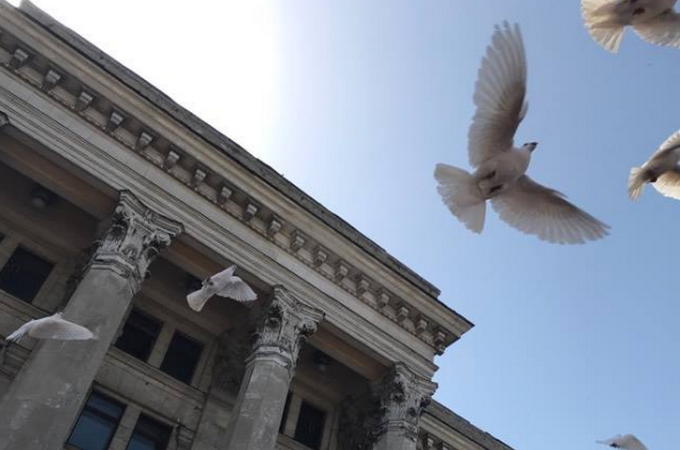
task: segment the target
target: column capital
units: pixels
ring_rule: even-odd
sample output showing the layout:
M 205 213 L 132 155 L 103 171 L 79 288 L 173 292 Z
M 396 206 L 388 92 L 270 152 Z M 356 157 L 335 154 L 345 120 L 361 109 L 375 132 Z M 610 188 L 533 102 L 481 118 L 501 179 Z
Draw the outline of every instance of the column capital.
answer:
M 380 404 L 380 413 L 381 419 L 375 434 L 378 438 L 388 432 L 392 431 L 401 434 L 404 438 L 415 443 L 418 435 L 418 421 L 425 408 L 429 403 L 433 394 L 436 390 L 437 384 L 418 375 L 403 363 L 397 362 L 388 372 L 379 383 L 373 386 L 373 391 Z
M 125 190 L 120 192 L 118 203 L 110 219 L 108 228 L 98 241 L 98 247 L 94 252 L 89 264 L 90 267 L 105 267 L 115 271 L 120 275 L 131 280 L 135 293 L 139 288 L 142 281 L 149 276 L 148 267 L 158 254 L 169 245 L 172 239 L 183 231 L 182 224 L 159 214 L 146 207 L 132 192 Z
M 260 326 L 258 327 L 257 336 L 253 351 L 249 358 L 248 362 L 265 359 L 273 361 L 288 368 L 290 377 L 292 378 L 301 347 L 312 334 L 316 332 L 318 323 L 324 319 L 324 313 L 297 300 L 285 287 L 278 285 L 273 287 L 273 297 L 271 303 L 263 313 Z

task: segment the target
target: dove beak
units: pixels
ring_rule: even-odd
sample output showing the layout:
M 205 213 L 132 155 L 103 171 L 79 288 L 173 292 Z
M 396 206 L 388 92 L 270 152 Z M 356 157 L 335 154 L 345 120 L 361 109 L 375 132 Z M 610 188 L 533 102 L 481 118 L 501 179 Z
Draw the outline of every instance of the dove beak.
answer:
M 530 152 L 533 152 L 537 146 L 539 144 L 536 142 L 533 142 L 529 143 L 529 148 Z

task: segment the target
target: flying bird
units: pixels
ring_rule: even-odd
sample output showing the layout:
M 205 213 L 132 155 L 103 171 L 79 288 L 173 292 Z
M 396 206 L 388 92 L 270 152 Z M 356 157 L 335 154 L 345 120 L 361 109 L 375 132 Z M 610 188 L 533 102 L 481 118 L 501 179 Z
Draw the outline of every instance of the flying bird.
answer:
M 438 164 L 434 175 L 438 183 L 438 191 L 447 207 L 472 232 L 482 233 L 486 212 L 486 200 L 490 201 L 502 220 L 524 233 L 536 235 L 539 239 L 554 243 L 573 244 L 599 239 L 605 236 L 609 227 L 572 204 L 559 192 L 539 184 L 526 175 L 533 152 L 537 146 L 536 142 L 527 143 L 518 148 L 514 146 L 514 134 L 527 113 L 528 104 L 526 100 L 527 66 L 522 36 L 518 25 L 510 26 L 506 21 L 501 28 L 497 26 L 478 73 L 474 97 L 477 108 L 468 135 L 468 150 L 469 162 L 477 170 L 473 173 L 445 164 Z
M 679 164 L 680 158 L 680 131 L 677 131 L 665 141 L 649 160 L 640 167 L 631 168 L 629 180 L 629 197 L 633 200 L 637 200 L 641 194 L 646 183 L 652 183 L 656 190 L 665 196 L 680 200 L 680 168 Z
M 635 32 L 644 40 L 652 44 L 676 47 L 680 48 L 680 15 L 673 8 L 678 0 L 582 0 L 581 8 L 585 26 L 594 40 L 610 52 L 616 53 L 620 45 L 626 26 L 632 26 Z
M 615 448 L 619 448 L 627 450 L 647 450 L 647 448 L 634 436 L 630 434 L 625 435 L 618 435 L 614 438 L 602 441 L 596 441 L 596 443 L 603 444 Z
M 257 299 L 256 293 L 240 278 L 233 275 L 236 269 L 236 265 L 234 265 L 210 277 L 203 281 L 202 288 L 187 295 L 187 300 L 190 307 L 196 311 L 201 311 L 208 299 L 216 294 L 222 297 L 227 297 L 240 302 L 250 302 Z
M 39 319 L 32 320 L 26 323 L 8 336 L 6 340 L 12 342 L 19 342 L 25 335 L 37 339 L 64 340 L 88 340 L 93 338 L 93 334 L 89 329 L 66 320 L 62 318 L 62 313 L 60 312 L 51 316 Z

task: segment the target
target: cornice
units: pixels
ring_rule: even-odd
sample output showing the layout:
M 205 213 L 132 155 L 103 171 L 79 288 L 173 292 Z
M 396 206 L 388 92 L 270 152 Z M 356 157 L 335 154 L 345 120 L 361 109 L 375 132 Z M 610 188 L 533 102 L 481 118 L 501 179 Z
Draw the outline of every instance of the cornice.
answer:
M 512 450 L 514 449 L 488 433 L 480 429 L 445 406 L 438 402 L 433 400 L 427 407 L 421 419 L 419 432 L 423 450 L 435 449 L 440 450 L 456 449 L 457 448 L 475 450 L 479 449 L 490 450 Z
M 268 207 L 264 199 L 242 189 L 232 180 L 226 178 L 222 172 L 208 169 L 209 163 L 197 159 L 195 154 L 179 146 L 172 137 L 165 137 L 148 122 L 144 122 L 127 111 L 113 99 L 104 97 L 74 74 L 63 69 L 54 61 L 22 41 L 17 35 L 4 31 L 0 36 L 0 66 L 5 70 L 70 112 L 130 151 L 142 157 L 187 187 L 283 250 L 394 322 L 440 353 L 471 328 L 472 324 L 449 308 L 432 316 L 433 308 L 415 305 L 413 299 L 403 299 L 377 282 L 363 270 L 353 267 L 341 256 L 320 243 L 324 238 L 311 236 L 310 227 L 297 225 L 300 220 L 297 216 L 283 217 Z M 423 291 L 434 302 L 443 306 L 435 297 L 440 292 L 430 285 L 420 286 L 413 279 L 413 273 L 405 267 L 395 268 L 395 264 L 401 265 L 380 248 L 286 181 L 288 190 L 276 189 L 289 197 L 303 196 L 302 202 L 298 197 L 296 203 L 357 245 L 359 237 L 375 248 L 366 251 Z M 238 161 L 247 158 L 250 165 L 257 163 L 260 167 L 247 169 L 271 183 L 268 177 L 275 175 L 285 181 L 282 177 L 182 108 L 182 113 L 207 130 L 191 130 L 205 139 L 206 131 L 222 140 L 212 145 Z M 72 46 L 83 47 L 90 52 L 96 49 L 28 3 L 24 10 L 28 16 Z M 107 56 L 97 50 L 100 60 L 116 67 L 161 98 L 151 103 L 167 112 L 168 107 L 181 108 L 162 94 Z M 349 227 L 355 235 L 350 237 L 342 227 Z M 326 216 L 322 217 L 313 208 L 321 208 Z M 342 224 L 329 224 L 329 216 Z M 9 8 L 0 3 L 0 9 Z

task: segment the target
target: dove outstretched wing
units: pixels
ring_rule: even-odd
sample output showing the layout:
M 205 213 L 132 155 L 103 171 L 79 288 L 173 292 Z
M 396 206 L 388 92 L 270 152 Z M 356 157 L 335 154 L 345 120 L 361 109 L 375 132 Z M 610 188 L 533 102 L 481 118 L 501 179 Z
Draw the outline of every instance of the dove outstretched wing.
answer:
M 633 435 L 629 434 L 625 435 L 619 435 L 613 438 L 595 442 L 597 443 L 610 446 L 616 448 L 622 448 L 626 450 L 647 450 L 640 440 Z
M 230 298 L 239 302 L 249 302 L 257 299 L 257 295 L 248 284 L 238 277 L 234 276 L 231 282 L 224 286 L 221 290 L 217 292 L 217 295 L 224 297 Z
M 469 140 L 468 151 L 470 164 L 475 167 L 492 157 L 513 147 L 515 132 L 526 114 L 528 105 L 525 100 L 527 76 L 527 65 L 522 36 L 518 25 L 511 26 L 506 23 L 501 27 L 497 27 L 478 73 L 474 97 L 474 102 L 477 107 L 468 136 Z
M 563 194 L 534 182 L 530 177 L 523 175 L 511 189 L 491 199 L 492 205 L 499 215 L 501 219 L 513 227 L 525 233 L 534 235 L 545 241 L 562 244 L 574 244 L 604 238 L 608 233 L 608 226 L 566 200 Z
M 636 33 L 644 40 L 653 44 L 667 46 L 680 47 L 680 15 L 671 9 L 656 17 L 648 21 L 635 24 L 633 27 Z

